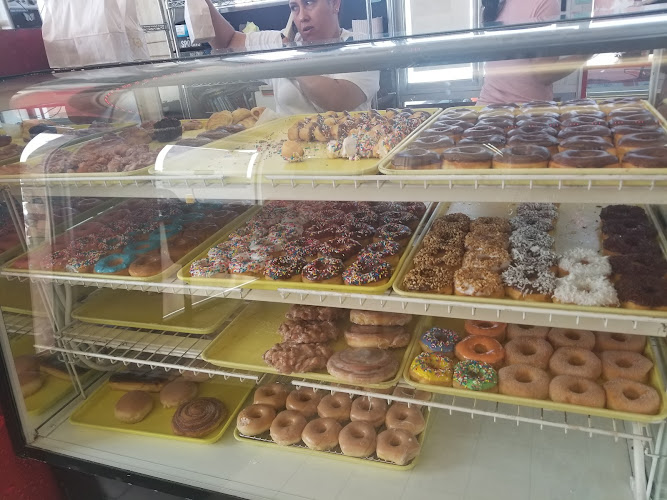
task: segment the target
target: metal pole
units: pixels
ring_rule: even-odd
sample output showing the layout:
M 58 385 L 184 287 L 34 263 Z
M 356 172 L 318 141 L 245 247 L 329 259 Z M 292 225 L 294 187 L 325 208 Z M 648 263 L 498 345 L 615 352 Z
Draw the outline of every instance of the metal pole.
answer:
M 653 52 L 653 56 L 650 76 L 649 89 L 649 95 L 648 102 L 656 107 L 659 103 L 656 102 L 660 90 L 659 86 L 660 82 L 660 72 L 663 60 L 666 55 L 664 49 L 655 49 Z M 663 96 L 664 99 L 667 96 Z
M 167 42 L 170 49 L 171 58 L 180 58 L 180 52 L 177 39 L 175 34 L 175 30 L 172 13 L 168 4 L 168 0 L 159 0 L 158 2 L 165 27 Z
M 372 19 L 373 15 L 372 10 L 372 0 L 366 0 L 366 7 L 367 23 L 368 35 L 368 39 L 372 39 L 373 37 L 372 24 Z

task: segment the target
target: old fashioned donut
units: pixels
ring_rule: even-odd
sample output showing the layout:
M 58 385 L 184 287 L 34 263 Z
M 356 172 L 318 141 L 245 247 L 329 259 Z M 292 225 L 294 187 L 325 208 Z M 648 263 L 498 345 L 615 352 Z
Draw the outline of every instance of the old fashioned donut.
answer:
M 386 415 L 385 424 L 388 429 L 404 429 L 416 436 L 420 434 L 425 428 L 426 423 L 421 410 L 418 409 L 413 406 L 408 407 L 408 405 L 404 403 L 394 403 L 389 409 Z
M 379 459 L 392 462 L 398 465 L 406 465 L 419 455 L 421 447 L 416 437 L 406 430 L 400 429 L 388 429 L 378 434 L 376 453 Z
M 507 330 L 507 339 L 510 340 L 521 337 L 537 338 L 542 339 L 546 339 L 549 331 L 548 327 L 524 325 L 518 324 L 509 324 Z
M 588 350 L 574 347 L 561 347 L 555 351 L 549 361 L 549 368 L 553 375 L 570 375 L 593 380 L 597 380 L 600 376 L 602 372 L 602 365 L 600 360 L 595 354 Z
M 547 399 L 549 392 L 549 386 L 550 378 L 546 371 L 535 366 L 523 364 L 516 364 L 499 369 L 498 374 L 498 388 L 500 393 L 512 396 L 529 398 L 534 399 Z
M 262 385 L 256 389 L 253 400 L 254 404 L 262 404 L 271 406 L 277 411 L 285 408 L 286 401 L 288 394 L 288 392 L 284 385 L 279 383 L 268 384 Z
M 322 418 L 332 418 L 341 422 L 348 421 L 350 418 L 350 414 L 352 401 L 349 395 L 344 393 L 334 393 L 323 397 L 317 407 L 317 414 Z
M 339 443 L 341 450 L 344 455 L 362 458 L 368 457 L 374 453 L 376 449 L 377 439 L 376 431 L 374 426 L 366 422 L 360 421 L 348 423 L 341 431 L 339 435 Z
M 465 331 L 470 335 L 480 335 L 493 338 L 500 342 L 504 342 L 507 328 L 507 323 L 478 320 L 465 320 L 464 327 Z
M 631 351 L 640 353 L 644 352 L 646 344 L 646 337 L 642 335 L 634 335 L 618 333 L 600 332 L 595 332 L 596 340 L 596 350 L 601 351 L 605 351 L 609 350 L 614 351 Z
M 470 335 L 457 344 L 455 348 L 455 353 L 457 358 L 462 361 L 467 360 L 473 360 L 487 363 L 497 369 L 502 365 L 505 355 L 505 350 L 499 342 L 491 337 L 475 335 Z
M 431 385 L 451 386 L 452 382 L 454 363 L 450 358 L 439 352 L 421 352 L 412 362 L 409 369 L 411 378 L 418 382 Z
M 350 420 L 366 422 L 377 428 L 384 424 L 387 411 L 387 403 L 384 399 L 376 398 L 372 398 L 363 396 L 355 399 L 352 403 L 350 414 Z
M 655 414 L 659 411 L 661 404 L 659 393 L 653 387 L 634 381 L 617 378 L 606 382 L 603 385 L 606 395 L 607 402 L 606 404 L 609 409 L 634 413 L 649 414 Z
M 543 370 L 547 369 L 550 357 L 553 355 L 554 350 L 551 344 L 545 340 L 540 338 L 522 336 L 509 341 L 505 346 L 505 360 L 507 365 L 524 364 L 534 366 Z
M 308 448 L 319 451 L 325 451 L 330 450 L 338 446 L 339 440 L 339 435 L 342 429 L 341 425 L 336 419 L 330 418 L 316 418 L 306 424 L 302 432 L 301 438 Z
M 498 393 L 497 381 L 498 382 L 497 372 L 490 364 L 473 360 L 467 360 L 465 361 L 460 361 L 456 366 L 454 370 L 453 383 L 454 388 L 485 392 L 489 392 Z
M 285 406 L 286 406 L 287 410 L 297 411 L 303 414 L 307 418 L 314 416 L 317 412 L 317 408 L 322 396 L 313 389 L 311 388 L 302 388 L 293 391 L 287 395 Z
M 265 404 L 254 404 L 247 407 L 240 412 L 237 417 L 237 428 L 239 432 L 245 435 L 252 436 L 258 435 L 267 432 L 270 428 L 273 421 L 276 417 L 276 411 L 272 406 Z
M 602 362 L 602 377 L 606 380 L 611 380 L 616 378 L 620 378 L 637 381 L 638 382 L 647 383 L 653 364 L 648 358 L 639 353 L 630 351 L 604 351 L 600 353 L 600 358 Z
M 291 410 L 285 410 L 277 414 L 270 426 L 270 435 L 273 441 L 277 444 L 285 446 L 295 444 L 301 441 L 302 432 L 305 427 L 307 422 L 305 417 L 300 412 Z
M 555 402 L 561 403 L 600 408 L 605 407 L 606 401 L 606 397 L 604 389 L 594 381 L 588 379 L 570 375 L 558 375 L 552 379 L 549 385 L 549 399 Z
M 552 328 L 548 333 L 547 338 L 554 348 L 567 347 L 574 347 L 591 350 L 595 347 L 595 336 L 592 331 L 557 328 Z

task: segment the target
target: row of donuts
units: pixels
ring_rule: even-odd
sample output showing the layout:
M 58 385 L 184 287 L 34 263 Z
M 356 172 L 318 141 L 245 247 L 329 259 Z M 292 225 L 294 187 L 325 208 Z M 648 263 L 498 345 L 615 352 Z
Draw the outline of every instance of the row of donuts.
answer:
M 221 243 L 210 249 L 206 258 L 195 261 L 190 268 L 190 276 L 209 277 L 220 275 L 243 276 L 278 281 L 297 281 L 316 284 L 344 284 L 354 286 L 377 286 L 387 283 L 405 248 L 426 210 L 424 203 L 305 202 L 269 202 L 242 227 L 233 232 Z
M 622 102 L 623 106 L 604 105 L 606 113 L 593 102 L 578 104 L 574 110 L 564 111 L 553 103 L 536 103 L 536 107 L 521 107 L 511 104 L 486 107 L 479 112 L 460 108 L 448 109 L 404 151 L 397 154 L 392 160 L 393 169 L 510 168 L 608 168 L 613 167 L 636 168 L 655 168 L 667 166 L 667 133 L 659 126 L 655 117 L 638 101 Z
M 242 436 L 258 436 L 283 446 L 304 445 L 313 450 L 340 452 L 345 456 L 377 459 L 403 466 L 408 464 L 420 454 L 421 446 L 418 437 L 426 429 L 424 410 L 413 405 L 395 402 L 390 407 L 384 399 L 350 395 L 345 393 L 323 394 L 311 388 L 291 389 L 280 383 L 270 383 L 258 387 L 254 393 L 253 404 L 246 407 L 237 415 L 237 429 Z M 426 399 L 431 395 L 420 392 L 396 388 L 395 394 Z
M 655 414 L 660 410 L 661 401 L 657 390 L 648 384 L 653 364 L 643 353 L 647 339 L 643 336 L 518 325 L 507 325 L 503 323 L 467 320 L 463 336 L 452 330 L 433 327 L 423 334 L 420 340 L 422 351 L 410 364 L 410 376 L 415 382 L 479 391 L 499 393 L 509 396 L 542 400 L 550 399 L 555 402 L 644 414 Z

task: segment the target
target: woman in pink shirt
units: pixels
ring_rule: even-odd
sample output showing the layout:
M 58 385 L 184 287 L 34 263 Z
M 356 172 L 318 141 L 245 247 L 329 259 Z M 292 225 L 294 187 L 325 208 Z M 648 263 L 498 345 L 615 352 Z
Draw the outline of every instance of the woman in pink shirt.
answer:
M 547 58 L 486 62 L 484 83 L 478 103 L 482 105 L 507 103 L 512 102 L 549 101 L 553 99 L 553 83 L 565 77 L 573 71 L 572 63 L 580 64 L 586 59 L 582 55 L 563 58 Z M 508 25 L 550 21 L 560 19 L 560 0 L 482 0 L 484 25 Z M 562 63 L 566 63 L 564 69 Z

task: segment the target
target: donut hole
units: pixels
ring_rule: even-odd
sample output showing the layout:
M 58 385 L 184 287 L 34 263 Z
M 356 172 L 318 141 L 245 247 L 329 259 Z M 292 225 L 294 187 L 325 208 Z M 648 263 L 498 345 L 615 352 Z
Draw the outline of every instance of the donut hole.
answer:
M 330 406 L 334 409 L 340 409 L 342 405 L 341 404 L 339 401 L 333 400 L 330 404 Z
M 581 335 L 577 332 L 568 330 L 569 331 L 564 332 L 564 336 L 568 339 L 574 341 L 578 341 L 581 339 Z
M 351 437 L 354 439 L 360 439 L 364 438 L 364 434 L 362 432 L 355 430 L 354 429 L 351 433 Z
M 262 412 L 257 409 L 252 409 L 252 410 L 248 412 L 248 417 L 252 419 L 258 419 L 262 417 Z
M 617 333 L 613 333 L 612 335 L 611 333 L 611 339 L 617 342 L 626 342 L 626 337 L 622 334 Z
M 626 368 L 630 368 L 632 365 L 632 364 L 629 360 L 625 359 L 618 359 L 620 360 L 616 360 L 615 363 L 618 367 L 628 369 Z
M 478 354 L 484 354 L 488 352 L 488 349 L 482 344 L 475 344 L 473 347 L 474 352 Z
M 533 345 L 521 345 L 519 348 L 520 355 L 521 354 L 525 356 L 531 356 L 535 354 L 536 354 L 537 350 L 536 349 Z
M 577 394 L 582 394 L 586 392 L 584 385 L 579 382 L 575 382 L 575 383 L 569 386 L 568 389 L 571 392 Z
M 622 392 L 623 396 L 627 399 L 632 401 L 636 400 L 640 398 L 640 393 L 633 388 L 624 388 Z
M 517 382 L 524 383 L 531 383 L 533 380 L 529 372 L 520 372 L 516 374 L 515 378 Z
M 573 356 L 569 358 L 568 358 L 567 362 L 569 365 L 577 367 L 585 365 L 585 360 L 582 358 L 577 356 Z

